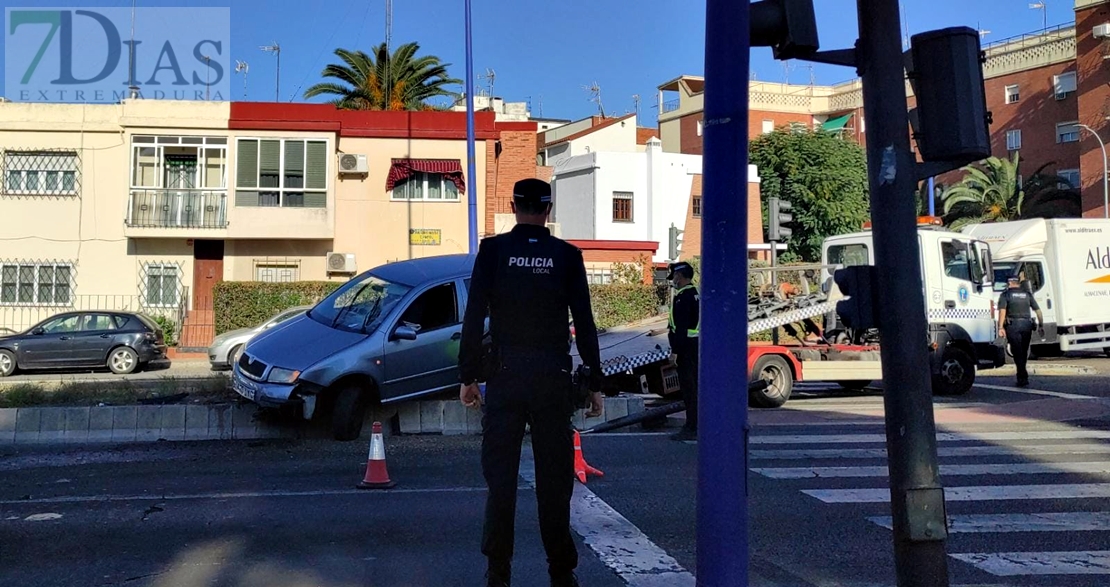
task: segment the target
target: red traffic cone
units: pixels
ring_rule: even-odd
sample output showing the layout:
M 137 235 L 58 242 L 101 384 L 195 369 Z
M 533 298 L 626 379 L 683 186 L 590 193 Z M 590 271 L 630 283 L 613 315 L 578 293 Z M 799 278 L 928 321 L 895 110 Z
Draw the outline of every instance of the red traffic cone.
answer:
M 581 483 L 586 484 L 587 480 L 587 474 L 599 477 L 605 476 L 603 472 L 589 465 L 585 460 L 582 451 L 579 432 L 575 429 L 574 434 L 574 467 L 576 476 Z
M 382 426 L 380 422 L 373 422 L 370 449 L 364 479 L 356 486 L 361 489 L 382 489 L 394 487 L 395 483 L 390 479 L 387 471 L 384 442 L 382 431 Z

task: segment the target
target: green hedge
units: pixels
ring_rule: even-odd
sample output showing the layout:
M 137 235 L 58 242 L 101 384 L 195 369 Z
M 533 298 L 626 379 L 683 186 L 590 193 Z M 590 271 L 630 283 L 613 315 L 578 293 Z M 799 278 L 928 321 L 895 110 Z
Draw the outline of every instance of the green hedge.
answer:
M 660 303 L 657 286 L 638 284 L 609 284 L 607 285 L 591 285 L 590 290 L 593 311 L 598 328 L 609 328 L 645 319 L 659 314 Z
M 215 285 L 214 292 L 215 324 L 217 334 L 237 329 L 256 326 L 284 310 L 295 306 L 312 304 L 325 297 L 343 284 L 342 282 L 310 281 L 284 283 L 224 281 Z

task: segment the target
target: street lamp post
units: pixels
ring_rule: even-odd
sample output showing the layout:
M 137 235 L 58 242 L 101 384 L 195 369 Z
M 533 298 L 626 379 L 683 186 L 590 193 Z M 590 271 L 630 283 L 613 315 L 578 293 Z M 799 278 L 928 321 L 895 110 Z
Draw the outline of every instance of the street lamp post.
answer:
M 1106 148 L 1105 144 L 1097 132 L 1088 126 L 1083 124 L 1077 124 L 1078 127 L 1088 130 L 1096 139 L 1099 142 L 1102 153 L 1103 165 L 1103 180 L 1104 202 L 1104 218 L 1110 218 L 1110 189 L 1108 189 L 1108 171 L 1107 166 L 1108 164 Z
M 471 17 L 471 0 L 465 0 L 465 17 L 466 87 L 465 92 L 467 111 L 467 153 L 468 167 L 467 178 L 468 210 L 469 254 L 476 254 L 478 249 L 477 224 L 477 201 L 476 194 L 477 186 L 475 166 L 475 136 L 473 80 L 472 38 Z

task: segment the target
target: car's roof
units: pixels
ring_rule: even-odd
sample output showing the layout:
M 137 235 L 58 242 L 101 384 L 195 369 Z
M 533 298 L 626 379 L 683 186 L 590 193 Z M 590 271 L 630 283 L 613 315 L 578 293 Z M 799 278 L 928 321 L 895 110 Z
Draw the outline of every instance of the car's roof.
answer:
M 410 286 L 415 286 L 430 280 L 444 279 L 470 273 L 476 256 L 467 254 L 454 254 L 415 259 L 391 263 L 372 269 L 370 273 L 388 281 Z

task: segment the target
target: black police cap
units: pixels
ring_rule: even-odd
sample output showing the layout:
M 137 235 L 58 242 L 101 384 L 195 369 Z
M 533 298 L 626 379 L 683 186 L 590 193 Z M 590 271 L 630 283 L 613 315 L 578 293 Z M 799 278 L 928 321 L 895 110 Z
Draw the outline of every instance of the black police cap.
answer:
M 693 278 L 694 272 L 693 268 L 689 263 L 683 262 L 679 262 L 677 263 L 673 263 L 669 265 L 669 272 L 667 278 L 668 280 L 672 279 L 676 273 L 680 273 L 689 278 Z
M 514 184 L 513 197 L 516 202 L 535 204 L 545 204 L 552 202 L 551 188 L 550 184 L 542 180 L 534 178 L 528 178 L 519 181 Z

